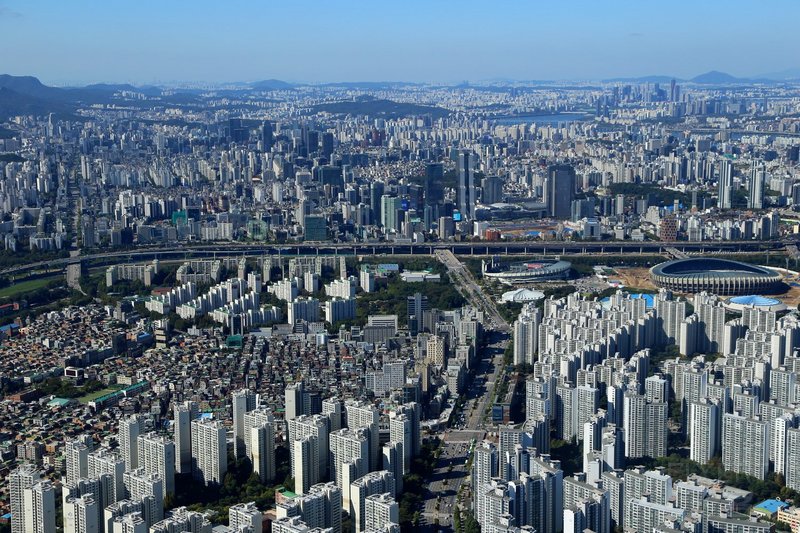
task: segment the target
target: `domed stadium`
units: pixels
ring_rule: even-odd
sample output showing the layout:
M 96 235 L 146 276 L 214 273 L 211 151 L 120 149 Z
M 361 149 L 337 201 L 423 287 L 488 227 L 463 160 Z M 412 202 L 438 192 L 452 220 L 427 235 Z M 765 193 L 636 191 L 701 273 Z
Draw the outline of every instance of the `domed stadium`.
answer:
M 492 267 L 486 266 L 483 272 L 485 277 L 497 280 L 506 283 L 522 283 L 561 279 L 566 279 L 569 275 L 571 268 L 571 263 L 566 261 L 558 260 L 539 260 Z
M 767 268 L 725 259 L 700 257 L 668 261 L 655 266 L 650 271 L 651 279 L 659 287 L 682 293 L 698 293 L 704 291 L 723 296 L 736 296 L 763 293 L 767 294 L 780 292 L 782 285 L 782 277 L 776 272 Z
M 729 310 L 741 313 L 745 307 L 771 311 L 782 311 L 787 309 L 786 305 L 778 299 L 766 297 L 758 295 L 735 296 L 728 300 L 726 306 Z

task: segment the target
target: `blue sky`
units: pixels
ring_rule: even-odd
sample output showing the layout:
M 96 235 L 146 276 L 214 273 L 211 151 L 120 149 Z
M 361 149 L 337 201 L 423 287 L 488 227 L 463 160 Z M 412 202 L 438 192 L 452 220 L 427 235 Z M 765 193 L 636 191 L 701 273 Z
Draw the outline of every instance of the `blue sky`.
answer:
M 800 0 L 706 0 L 657 2 L 649 0 L 497 0 L 493 1 L 405 0 L 261 0 L 0 0 L 0 73 L 31 74 L 48 83 L 210 81 L 245 81 L 272 78 L 294 81 L 370 81 L 387 80 L 453 82 L 498 79 L 590 79 L 661 74 L 690 77 L 715 68 L 742 77 L 800 68 Z

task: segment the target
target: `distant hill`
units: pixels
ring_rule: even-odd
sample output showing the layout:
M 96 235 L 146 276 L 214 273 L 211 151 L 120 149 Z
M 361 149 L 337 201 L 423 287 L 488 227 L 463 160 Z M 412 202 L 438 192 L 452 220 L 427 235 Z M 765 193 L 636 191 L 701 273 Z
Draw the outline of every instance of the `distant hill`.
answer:
M 390 117 L 397 117 L 429 114 L 435 118 L 443 117 L 450 114 L 449 110 L 440 107 L 398 102 L 385 99 L 375 99 L 368 97 L 363 97 L 352 101 L 345 101 L 328 103 L 316 105 L 312 109 L 318 112 L 327 112 L 335 114 L 342 114 Z
M 0 77 L 0 89 L 7 89 L 25 96 L 46 100 L 65 100 L 69 98 L 62 89 L 51 87 L 44 85 L 36 78 L 32 76 L 14 76 L 3 73 Z
M 15 91 L 7 87 L 0 87 L 0 119 L 4 119 L 12 116 L 21 115 L 45 115 L 52 113 L 69 115 L 75 110 L 74 106 L 64 101 L 56 99 L 45 99 Z
M 251 88 L 255 90 L 267 91 L 278 90 L 286 90 L 293 89 L 295 86 L 294 85 L 284 81 L 275 79 L 269 79 L 267 80 L 258 81 L 250 84 Z
M 729 74 L 717 71 L 710 71 L 694 77 L 690 81 L 700 84 L 718 84 L 739 83 L 748 81 L 747 79 L 735 77 Z

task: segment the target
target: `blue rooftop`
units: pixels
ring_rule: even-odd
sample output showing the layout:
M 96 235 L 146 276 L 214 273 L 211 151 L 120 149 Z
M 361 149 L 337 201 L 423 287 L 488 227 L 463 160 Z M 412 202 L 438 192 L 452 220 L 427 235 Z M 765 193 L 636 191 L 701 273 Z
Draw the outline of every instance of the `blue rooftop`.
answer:
M 757 295 L 747 295 L 730 298 L 730 302 L 736 304 L 745 305 L 762 306 L 766 307 L 780 304 L 781 302 L 777 299 L 765 297 Z
M 774 514 L 778 512 L 778 510 L 788 508 L 789 506 L 787 503 L 780 500 L 773 499 L 769 499 L 760 503 L 755 506 L 756 509 L 764 510 L 771 514 Z

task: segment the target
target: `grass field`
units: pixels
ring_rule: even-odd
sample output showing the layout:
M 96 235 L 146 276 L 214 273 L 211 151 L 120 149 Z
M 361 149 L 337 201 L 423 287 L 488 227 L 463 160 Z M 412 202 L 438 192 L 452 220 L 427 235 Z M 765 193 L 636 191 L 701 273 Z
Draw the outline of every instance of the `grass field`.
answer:
M 52 276 L 32 280 L 19 282 L 4 288 L 0 289 L 0 298 L 9 298 L 19 296 L 25 293 L 35 291 L 42 288 L 52 281 L 62 278 L 64 276 Z
M 105 388 L 101 390 L 94 392 L 78 398 L 78 401 L 82 404 L 86 404 L 91 401 L 104 395 L 120 390 L 119 386 L 118 388 Z

